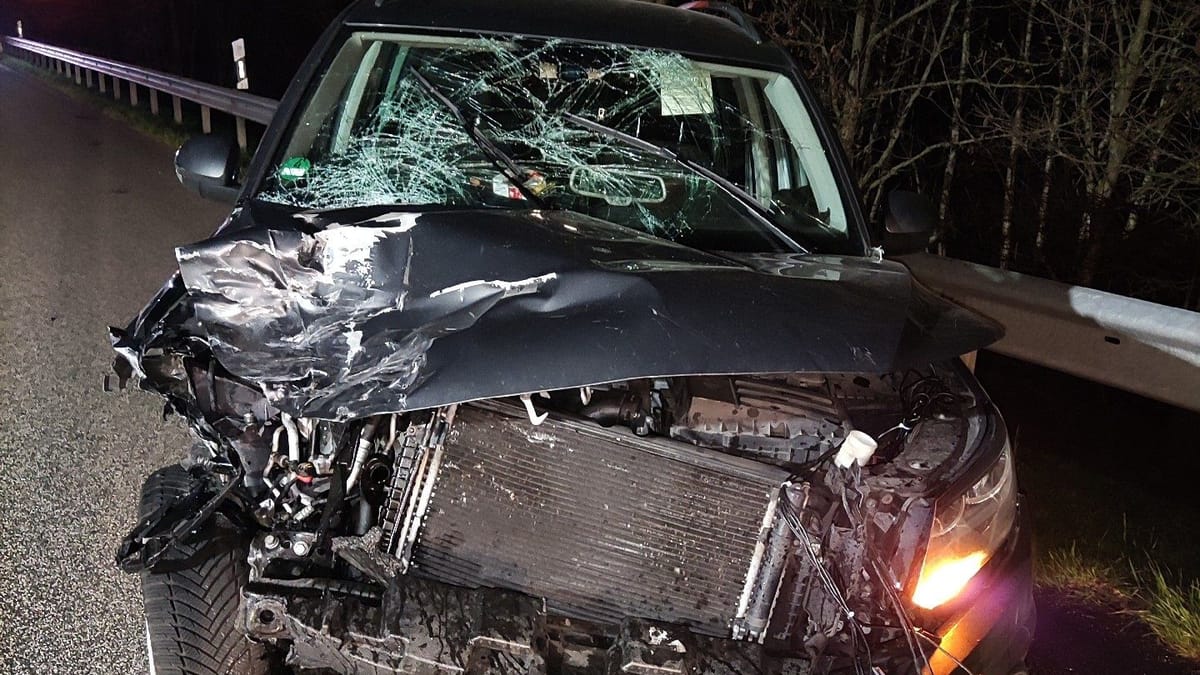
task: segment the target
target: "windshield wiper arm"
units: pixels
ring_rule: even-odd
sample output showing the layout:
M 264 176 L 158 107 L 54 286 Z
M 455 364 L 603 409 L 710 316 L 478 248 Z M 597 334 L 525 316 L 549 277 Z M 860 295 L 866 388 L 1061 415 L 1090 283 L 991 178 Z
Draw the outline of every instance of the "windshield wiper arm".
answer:
M 593 121 L 565 111 L 563 116 L 566 120 L 584 128 L 671 161 L 692 171 L 711 181 L 737 201 L 745 206 L 761 224 L 799 253 L 808 253 L 809 251 L 784 232 L 770 219 L 768 211 L 749 193 L 735 183 L 706 167 L 693 161 L 683 159 L 670 149 L 600 123 Z
M 467 118 L 460 107 L 451 100 L 433 84 L 414 68 L 410 68 L 410 75 L 454 117 L 462 129 L 488 159 L 492 161 L 501 174 L 529 200 L 541 208 L 547 208 L 546 202 L 525 185 L 521 175 L 521 171 L 514 161 L 481 132 Z

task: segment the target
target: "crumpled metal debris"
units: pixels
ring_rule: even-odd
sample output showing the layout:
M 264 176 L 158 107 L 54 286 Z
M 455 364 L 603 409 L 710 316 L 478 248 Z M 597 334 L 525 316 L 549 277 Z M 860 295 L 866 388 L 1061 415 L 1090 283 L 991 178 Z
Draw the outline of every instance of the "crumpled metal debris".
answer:
M 296 216 L 284 208 L 260 205 L 249 210 L 258 223 L 177 250 L 182 279 L 194 317 L 218 362 L 234 376 L 260 384 L 275 407 L 297 416 L 340 419 L 643 377 L 725 373 L 896 371 L 979 348 L 1000 336 L 999 326 L 921 289 L 900 265 L 852 257 L 769 254 L 716 256 L 579 214 L 555 211 L 357 209 Z

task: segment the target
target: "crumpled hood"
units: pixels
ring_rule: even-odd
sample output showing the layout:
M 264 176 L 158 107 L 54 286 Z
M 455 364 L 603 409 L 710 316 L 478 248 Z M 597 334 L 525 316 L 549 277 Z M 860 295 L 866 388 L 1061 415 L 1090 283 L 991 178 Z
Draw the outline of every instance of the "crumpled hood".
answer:
M 939 298 L 915 283 L 902 265 L 853 257 L 777 254 L 719 257 L 571 212 L 478 210 L 419 211 L 373 208 L 295 215 L 273 207 L 253 206 L 217 237 L 176 250 L 182 279 L 215 358 L 232 374 L 266 386 L 274 405 L 295 415 L 337 419 L 651 376 L 818 371 L 888 372 L 918 366 L 983 347 L 1001 336 L 999 325 Z

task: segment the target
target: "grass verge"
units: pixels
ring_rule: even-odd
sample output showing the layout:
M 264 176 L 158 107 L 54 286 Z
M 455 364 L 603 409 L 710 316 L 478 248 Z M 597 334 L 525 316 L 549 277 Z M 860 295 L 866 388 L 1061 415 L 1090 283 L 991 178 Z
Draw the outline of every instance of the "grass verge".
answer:
M 184 125 L 175 125 L 170 115 L 170 98 L 160 94 L 160 103 L 165 103 L 166 114 L 156 116 L 149 111 L 148 92 L 142 87 L 137 107 L 129 103 L 127 83 L 122 86 L 123 99 L 114 99 L 110 88 L 107 93 L 100 93 L 94 80 L 92 89 L 76 84 L 73 78 L 64 77 L 54 71 L 41 68 L 21 59 L 5 54 L 0 59 L 6 66 L 32 75 L 56 89 L 75 99 L 97 107 L 106 116 L 124 123 L 135 129 L 172 147 L 177 147 L 190 136 L 200 132 L 199 119 L 192 120 L 185 110 Z
M 1080 468 L 1064 473 L 1054 458 L 1043 457 L 1026 463 L 1021 476 L 1030 495 L 1038 543 L 1035 562 L 1038 585 L 1053 588 L 1089 602 L 1120 607 L 1121 611 L 1142 621 L 1170 651 L 1189 659 L 1200 660 L 1200 580 L 1194 576 L 1194 514 L 1176 512 L 1173 519 L 1160 513 L 1171 508 L 1155 501 L 1153 496 L 1128 485 L 1120 486 L 1102 476 L 1089 476 Z M 1064 487 L 1050 485 L 1066 476 L 1072 478 L 1067 500 L 1058 498 Z
M 1185 585 L 1174 582 L 1158 568 L 1152 568 L 1149 572 L 1136 574 L 1138 586 L 1143 592 L 1147 607 L 1135 610 L 1136 614 L 1146 622 L 1160 639 L 1181 655 L 1191 659 L 1200 660 L 1200 582 L 1194 580 Z
M 1200 660 L 1200 517 L 1200 506 L 1193 497 L 1195 476 L 1200 475 L 1200 454 L 1194 431 L 1200 427 L 1200 413 L 1191 412 L 986 351 L 977 362 L 977 374 L 1007 418 L 1012 437 L 1026 512 L 1030 517 L 1035 538 L 1035 567 L 1039 586 L 1076 597 L 1095 605 L 1133 615 L 1173 653 Z

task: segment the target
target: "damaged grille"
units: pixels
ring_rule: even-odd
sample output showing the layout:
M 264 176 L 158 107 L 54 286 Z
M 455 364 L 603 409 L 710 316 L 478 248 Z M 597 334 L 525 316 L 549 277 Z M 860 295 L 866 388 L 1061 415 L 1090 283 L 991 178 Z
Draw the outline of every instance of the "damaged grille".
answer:
M 790 543 L 774 514 L 779 487 L 787 478 L 786 471 L 720 453 L 571 420 L 552 419 L 533 427 L 522 409 L 492 402 L 461 407 L 442 446 L 434 487 L 412 555 L 411 572 L 453 584 L 507 588 L 546 598 L 550 611 L 609 623 L 630 616 L 690 625 L 695 632 L 753 638 L 765 627 L 778 584 L 777 562 Z M 387 519 L 392 530 L 413 515 L 405 512 Z M 406 546 L 392 536 L 393 548 L 402 555 Z

